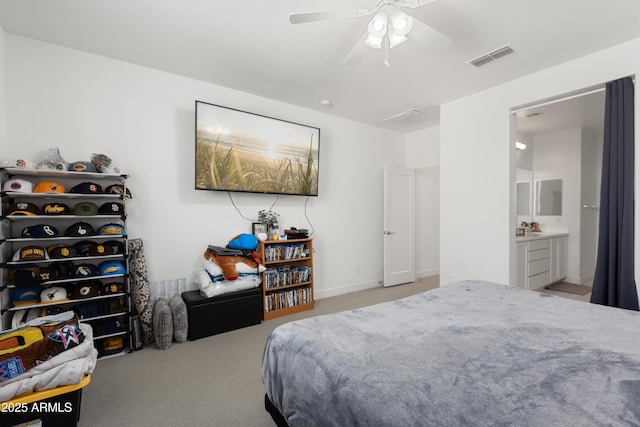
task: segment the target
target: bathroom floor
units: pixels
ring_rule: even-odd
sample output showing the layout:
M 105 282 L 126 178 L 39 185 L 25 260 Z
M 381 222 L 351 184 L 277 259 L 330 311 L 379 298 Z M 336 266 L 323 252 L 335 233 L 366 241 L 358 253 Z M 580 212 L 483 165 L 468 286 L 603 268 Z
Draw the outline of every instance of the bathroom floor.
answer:
M 536 289 L 536 291 L 545 293 L 562 297 L 575 300 L 586 302 L 590 302 L 591 293 L 590 292 L 584 295 L 574 294 L 575 293 L 564 292 L 543 288 Z M 587 284 L 584 284 L 584 286 L 591 286 L 591 282 Z

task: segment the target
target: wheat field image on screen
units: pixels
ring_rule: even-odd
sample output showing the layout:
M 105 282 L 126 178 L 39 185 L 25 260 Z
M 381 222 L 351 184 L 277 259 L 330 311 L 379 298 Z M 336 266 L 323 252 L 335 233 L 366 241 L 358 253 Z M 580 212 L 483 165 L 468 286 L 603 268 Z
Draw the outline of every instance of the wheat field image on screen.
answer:
M 199 109 L 196 148 L 196 188 L 201 189 L 270 193 L 317 195 L 318 189 L 318 162 L 319 130 L 286 122 L 280 124 L 277 120 L 258 116 L 250 117 L 251 125 L 243 128 L 243 113 L 232 111 L 233 118 L 223 115 L 202 117 Z

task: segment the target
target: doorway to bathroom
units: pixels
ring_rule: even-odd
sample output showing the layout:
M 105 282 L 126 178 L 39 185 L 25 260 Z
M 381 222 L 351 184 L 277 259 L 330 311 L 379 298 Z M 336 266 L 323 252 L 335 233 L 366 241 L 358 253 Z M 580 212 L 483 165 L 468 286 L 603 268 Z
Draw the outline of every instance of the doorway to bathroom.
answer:
M 567 275 L 563 281 L 574 284 L 591 284 L 595 270 L 598 233 L 599 200 L 604 124 L 605 84 L 544 101 L 511 111 L 515 118 L 515 139 L 513 146 L 516 151 L 516 224 L 536 222 L 543 232 L 568 232 L 567 263 Z M 543 188 L 556 189 L 545 193 Z

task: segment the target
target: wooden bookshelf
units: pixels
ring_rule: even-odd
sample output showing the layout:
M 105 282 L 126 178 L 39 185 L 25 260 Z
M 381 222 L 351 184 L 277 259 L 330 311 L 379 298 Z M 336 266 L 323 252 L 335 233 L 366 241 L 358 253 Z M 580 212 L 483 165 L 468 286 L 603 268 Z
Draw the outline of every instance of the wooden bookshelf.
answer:
M 259 245 L 259 253 L 261 261 L 267 269 L 262 275 L 263 313 L 263 321 L 299 312 L 313 309 L 314 305 L 313 270 L 313 253 L 312 238 L 305 239 L 275 240 L 261 241 Z

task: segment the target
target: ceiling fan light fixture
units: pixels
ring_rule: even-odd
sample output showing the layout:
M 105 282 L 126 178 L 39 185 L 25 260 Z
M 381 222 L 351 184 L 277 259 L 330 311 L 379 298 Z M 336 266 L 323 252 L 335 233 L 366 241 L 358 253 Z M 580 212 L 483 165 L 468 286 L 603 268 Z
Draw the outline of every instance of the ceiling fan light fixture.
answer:
M 399 35 L 406 36 L 411 30 L 414 24 L 414 18 L 401 11 L 396 11 L 391 17 L 390 21 L 391 23 L 392 30 Z
M 378 12 L 371 20 L 368 25 L 368 35 L 365 41 L 367 45 L 374 48 L 379 49 L 381 48 L 384 37 L 387 32 L 387 27 L 388 17 L 386 13 L 382 12 Z
M 369 34 L 365 40 L 364 43 L 369 46 L 376 49 L 381 49 L 384 36 L 375 36 L 371 34 Z
M 378 12 L 372 19 L 369 24 L 368 27 L 369 34 L 379 35 L 382 36 L 386 33 L 387 27 L 388 17 L 385 12 Z
M 389 39 L 389 48 L 393 48 L 403 43 L 407 40 L 407 37 L 394 31 L 393 28 L 389 31 L 388 35 Z

